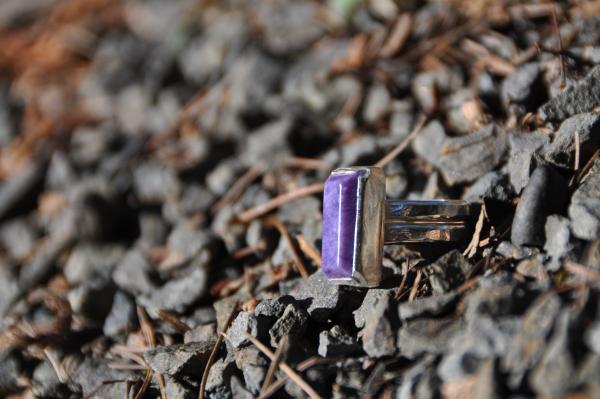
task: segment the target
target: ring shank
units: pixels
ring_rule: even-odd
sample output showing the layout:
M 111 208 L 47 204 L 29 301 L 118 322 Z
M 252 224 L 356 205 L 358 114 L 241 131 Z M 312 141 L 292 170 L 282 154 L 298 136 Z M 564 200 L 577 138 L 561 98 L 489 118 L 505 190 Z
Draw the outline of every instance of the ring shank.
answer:
M 471 232 L 470 222 L 478 213 L 480 208 L 479 204 L 472 204 L 465 201 L 455 200 L 435 200 L 423 201 L 401 200 L 386 200 L 385 205 L 384 234 L 384 244 L 420 242 L 462 241 L 468 238 Z

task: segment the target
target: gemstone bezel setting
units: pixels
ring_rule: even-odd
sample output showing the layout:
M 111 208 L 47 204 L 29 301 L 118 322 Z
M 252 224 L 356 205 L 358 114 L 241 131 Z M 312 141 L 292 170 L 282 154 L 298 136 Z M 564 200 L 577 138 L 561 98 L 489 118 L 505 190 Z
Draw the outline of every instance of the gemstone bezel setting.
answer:
M 323 239 L 323 271 L 330 281 L 340 284 L 367 286 L 377 286 L 381 279 L 381 260 L 383 248 L 383 225 L 385 194 L 385 178 L 381 168 L 373 167 L 352 167 L 335 169 L 325 184 L 323 218 L 336 218 L 336 220 L 324 220 Z M 352 215 L 354 221 L 352 242 L 339 242 L 349 237 L 342 237 L 339 231 L 342 227 L 346 229 L 351 226 L 341 226 L 341 222 L 345 219 L 352 219 Z M 350 205 L 349 209 L 342 209 L 342 195 L 355 195 L 355 198 L 346 198 L 347 201 L 351 199 L 356 202 Z M 338 190 L 333 192 L 340 194 L 340 201 L 335 201 L 330 198 L 333 189 L 327 183 L 339 185 Z M 334 257 L 336 264 L 329 264 L 332 260 L 332 242 L 335 242 L 338 247 Z M 346 264 L 339 264 L 351 258 L 351 268 Z M 344 193 L 344 184 L 348 185 L 351 191 Z M 338 209 L 326 209 L 336 203 Z M 337 238 L 328 236 L 334 233 L 338 234 Z M 343 214 L 344 211 L 350 211 L 354 214 Z M 356 193 L 351 189 L 356 183 Z M 343 176 L 351 178 L 340 181 Z M 337 230 L 331 227 L 337 225 Z M 340 254 L 340 247 L 344 253 Z

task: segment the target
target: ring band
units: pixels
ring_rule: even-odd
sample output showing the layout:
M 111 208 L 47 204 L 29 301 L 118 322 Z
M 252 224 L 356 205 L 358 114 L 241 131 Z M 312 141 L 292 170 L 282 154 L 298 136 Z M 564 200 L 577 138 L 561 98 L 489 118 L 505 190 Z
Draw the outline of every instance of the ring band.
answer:
M 418 242 L 451 241 L 463 241 L 470 233 L 470 228 L 467 224 L 473 217 L 479 206 L 475 204 L 470 204 L 465 201 L 453 200 L 428 200 L 424 201 L 406 200 L 385 200 L 384 229 L 384 244 L 392 244 Z
M 382 274 L 381 265 L 384 244 L 391 244 L 425 242 L 453 242 L 466 240 L 471 233 L 470 222 L 479 211 L 479 205 L 455 200 L 429 200 L 425 201 L 403 200 L 385 200 L 385 177 L 382 169 L 377 167 L 348 167 L 334 170 L 325 183 L 323 202 L 322 269 L 328 279 L 337 283 L 364 286 L 375 286 L 380 283 Z

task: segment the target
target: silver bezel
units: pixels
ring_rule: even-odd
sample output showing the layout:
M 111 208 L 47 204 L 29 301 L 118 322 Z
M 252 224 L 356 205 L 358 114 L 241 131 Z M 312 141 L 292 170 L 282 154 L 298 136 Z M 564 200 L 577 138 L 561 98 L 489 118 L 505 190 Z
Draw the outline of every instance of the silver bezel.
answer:
M 354 285 L 366 287 L 371 287 L 379 285 L 381 278 L 381 261 L 383 250 L 383 225 L 385 194 L 385 177 L 382 169 L 375 167 L 348 167 L 335 169 L 331 175 L 340 175 L 362 171 L 366 172 L 358 178 L 357 190 L 356 219 L 354 229 L 354 243 L 352 260 L 352 278 L 334 278 L 329 280 L 337 284 Z

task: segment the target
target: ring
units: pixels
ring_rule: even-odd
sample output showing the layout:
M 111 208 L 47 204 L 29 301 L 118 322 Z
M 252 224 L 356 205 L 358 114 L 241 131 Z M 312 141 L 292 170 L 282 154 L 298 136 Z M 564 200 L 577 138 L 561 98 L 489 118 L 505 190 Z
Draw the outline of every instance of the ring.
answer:
M 470 221 L 479 213 L 480 205 L 458 200 L 386 200 L 384 171 L 378 167 L 348 167 L 334 170 L 325 182 L 323 200 L 322 271 L 329 280 L 337 283 L 370 287 L 378 285 L 382 277 L 382 269 L 381 262 L 384 244 L 416 243 L 423 242 L 458 242 L 469 238 L 471 230 Z

